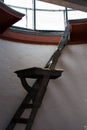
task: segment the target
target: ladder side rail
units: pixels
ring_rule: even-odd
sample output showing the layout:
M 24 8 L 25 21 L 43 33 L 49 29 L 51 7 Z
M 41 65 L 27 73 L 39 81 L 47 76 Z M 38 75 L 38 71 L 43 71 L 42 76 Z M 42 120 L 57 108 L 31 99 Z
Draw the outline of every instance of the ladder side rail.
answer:
M 49 82 L 49 77 L 44 76 L 42 79 L 42 81 L 39 88 L 40 88 L 36 96 L 35 101 L 34 103 L 37 104 L 38 102 L 39 107 L 35 108 L 33 108 L 30 115 L 28 124 L 27 125 L 25 130 L 31 130 L 31 128 L 33 124 L 33 122 L 35 118 L 41 104 L 46 91 L 48 82 Z M 47 68 L 54 69 L 57 63 L 59 57 L 63 49 L 67 43 L 69 39 L 70 31 L 69 25 L 68 25 L 65 30 L 64 35 L 60 42 L 58 46 L 58 48 L 54 53 L 51 58 L 52 59 L 48 62 L 47 66 L 44 67 Z M 51 61 L 51 63 L 48 67 L 48 65 Z M 32 123 L 29 123 L 30 122 Z
M 63 36 L 60 41 L 56 50 L 51 57 L 45 67 L 46 68 L 54 69 L 58 61 L 58 59 L 60 56 L 63 49 L 66 45 L 68 42 L 70 38 L 70 27 L 69 23 L 68 23 L 65 29 L 64 35 Z

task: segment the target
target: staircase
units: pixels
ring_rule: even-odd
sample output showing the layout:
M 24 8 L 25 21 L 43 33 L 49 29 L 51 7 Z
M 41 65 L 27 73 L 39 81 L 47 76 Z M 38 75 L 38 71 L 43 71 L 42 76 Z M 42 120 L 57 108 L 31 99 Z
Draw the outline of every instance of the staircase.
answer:
M 64 35 L 61 40 L 56 51 L 54 53 L 44 68 L 40 68 L 36 67 L 31 68 L 22 70 L 19 70 L 15 72 L 20 79 L 22 84 L 24 88 L 27 92 L 27 94 L 24 99 L 23 101 L 14 115 L 11 121 L 7 127 L 6 130 L 13 130 L 17 123 L 21 123 L 26 125 L 25 130 L 31 130 L 35 117 L 40 107 L 45 93 L 50 79 L 55 79 L 60 77 L 63 71 L 64 70 L 60 69 L 56 70 L 55 68 L 56 64 L 58 61 L 59 56 L 60 56 L 63 49 L 67 43 L 69 39 L 70 31 L 69 25 L 68 25 L 65 30 Z M 36 79 L 35 83 L 31 86 L 27 83 L 26 78 L 29 78 Z M 28 118 L 26 118 L 22 117 L 23 114 L 26 109 L 30 110 L 30 113 Z

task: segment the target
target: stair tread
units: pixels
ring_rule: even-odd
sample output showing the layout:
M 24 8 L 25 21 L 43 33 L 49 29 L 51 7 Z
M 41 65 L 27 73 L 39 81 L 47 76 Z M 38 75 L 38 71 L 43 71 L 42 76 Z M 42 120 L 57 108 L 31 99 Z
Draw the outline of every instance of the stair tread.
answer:
M 22 123 L 27 124 L 27 123 L 29 119 L 27 118 L 14 118 L 13 122 L 18 123 Z
M 32 121 L 32 120 L 28 118 L 16 118 L 12 121 L 15 123 L 28 124 L 30 123 L 31 125 Z
M 63 69 L 52 69 L 52 70 L 48 68 L 44 68 L 32 67 L 34 68 L 30 68 L 22 70 L 15 71 L 15 73 L 19 76 L 17 77 L 24 78 L 40 78 L 42 76 L 47 76 L 51 78 L 52 79 L 54 79 L 60 77 L 62 72 L 63 72 Z

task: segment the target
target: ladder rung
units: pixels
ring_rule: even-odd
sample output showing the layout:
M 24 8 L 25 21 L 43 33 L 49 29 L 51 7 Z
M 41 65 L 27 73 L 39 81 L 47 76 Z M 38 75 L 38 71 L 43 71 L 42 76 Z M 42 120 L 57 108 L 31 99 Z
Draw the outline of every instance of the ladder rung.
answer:
M 23 118 L 16 118 L 18 119 L 14 119 L 13 122 L 18 123 L 20 123 L 27 124 L 28 120 L 29 119 Z
M 21 107 L 25 109 L 26 108 L 33 108 L 33 104 L 25 104 Z
M 42 68 L 34 67 L 32 68 L 22 70 L 16 71 L 14 72 L 19 76 L 17 77 L 24 78 L 41 78 L 41 76 L 47 76 L 51 78 L 49 79 L 54 79 L 60 77 L 62 72 L 63 72 L 63 69 L 54 70 L 56 69 L 52 70 L 48 68 Z
M 40 103 L 36 104 L 25 104 L 22 106 L 24 109 L 35 108 L 39 108 L 40 107 Z

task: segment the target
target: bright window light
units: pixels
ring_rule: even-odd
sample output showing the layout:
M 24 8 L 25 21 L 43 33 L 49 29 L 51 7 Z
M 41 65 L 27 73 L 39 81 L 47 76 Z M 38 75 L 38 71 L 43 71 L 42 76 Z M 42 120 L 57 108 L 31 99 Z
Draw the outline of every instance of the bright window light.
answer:
M 22 1 L 18 0 L 4 0 L 4 3 L 11 6 L 11 8 L 12 8 L 20 12 L 25 14 L 25 16 L 21 19 L 23 20 L 21 20 L 12 26 L 17 26 L 30 29 L 43 30 L 54 30 L 55 32 L 55 30 L 59 31 L 58 30 L 62 31 L 66 28 L 65 27 L 64 23 L 66 23 L 65 14 L 65 7 L 52 4 L 45 2 L 41 2 L 43 1 L 36 0 L 35 9 L 35 14 L 34 11 L 34 7 L 33 3 L 34 5 L 34 0 L 20 0 Z M 68 10 L 69 10 L 67 14 L 68 14 L 68 19 L 71 20 L 76 19 L 80 19 L 87 18 L 87 13 L 85 12 L 80 11 L 76 10 L 73 10 L 68 8 Z
M 74 11 L 68 11 L 68 19 L 71 20 L 78 19 L 82 19 L 87 18 L 87 13 L 86 12 L 78 11 L 72 10 Z
M 56 12 L 42 11 L 36 11 L 36 29 L 39 30 L 64 30 L 64 21 L 63 12 Z
M 41 10 L 37 10 L 36 13 L 36 29 L 43 30 L 64 30 L 65 29 L 64 24 L 64 14 L 62 13 L 65 13 L 61 10 L 65 10 L 65 7 L 52 4 L 44 2 L 42 2 L 38 0 L 36 2 L 36 9 L 42 9 L 42 12 Z M 59 11 L 60 10 L 62 11 Z
M 4 4 L 5 2 L 6 4 L 15 6 L 19 7 L 32 8 L 32 0 L 4 0 Z

